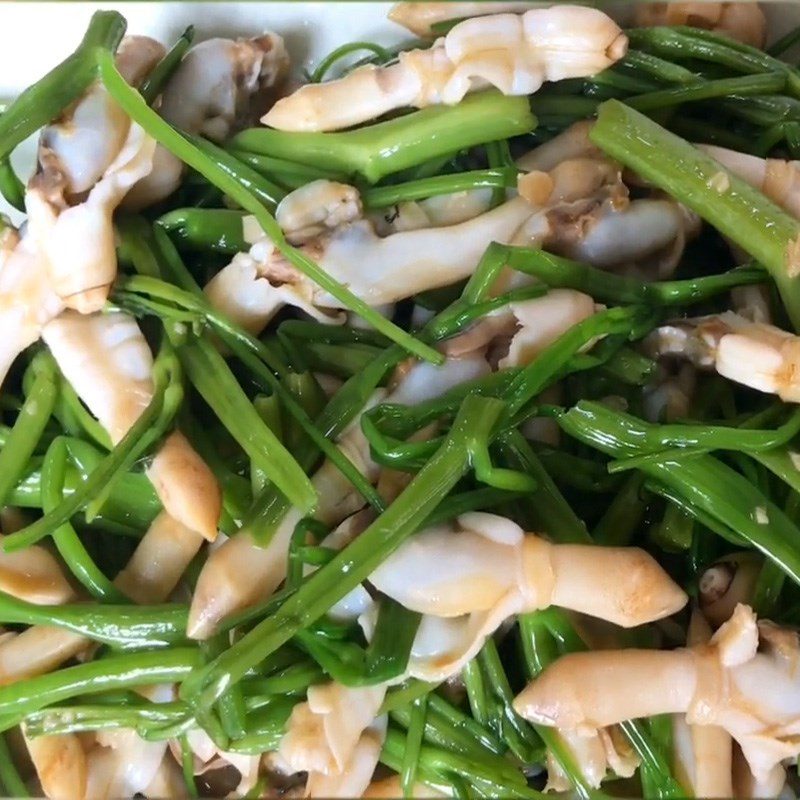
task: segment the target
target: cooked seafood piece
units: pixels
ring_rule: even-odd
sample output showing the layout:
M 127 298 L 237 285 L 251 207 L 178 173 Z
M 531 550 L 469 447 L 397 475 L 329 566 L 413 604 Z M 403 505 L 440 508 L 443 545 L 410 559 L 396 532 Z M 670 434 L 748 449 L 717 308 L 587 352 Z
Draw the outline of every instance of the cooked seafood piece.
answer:
M 397 64 L 384 67 L 364 66 L 337 80 L 304 86 L 276 103 L 261 120 L 266 125 L 287 131 L 328 131 L 349 127 L 380 116 L 394 109 L 458 103 L 467 93 L 492 86 L 509 95 L 525 95 L 535 93 L 545 82 L 592 75 L 611 65 L 624 56 L 627 50 L 627 37 L 612 19 L 599 10 L 577 6 L 564 5 L 530 10 L 521 15 L 499 14 L 477 17 L 460 22 L 429 49 L 400 51 Z

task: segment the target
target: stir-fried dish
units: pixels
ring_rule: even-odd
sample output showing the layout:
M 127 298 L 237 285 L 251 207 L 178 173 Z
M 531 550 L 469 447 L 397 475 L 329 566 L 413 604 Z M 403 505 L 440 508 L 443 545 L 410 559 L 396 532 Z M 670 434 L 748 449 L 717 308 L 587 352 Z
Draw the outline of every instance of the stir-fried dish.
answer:
M 0 222 L 0 625 L 0 791 L 53 798 L 460 797 L 794 797 L 800 741 L 800 327 L 800 159 L 800 69 L 791 54 L 800 30 L 769 43 L 763 11 L 754 3 L 645 4 L 622 25 L 595 7 L 509 3 L 398 3 L 389 16 L 415 36 L 398 49 L 374 42 L 345 43 L 303 76 L 278 33 L 196 42 L 191 27 L 170 47 L 126 31 L 118 12 L 97 12 L 75 53 L 4 108 L 0 120 L 0 190 L 24 222 Z M 19 143 L 38 132 L 38 162 L 26 183 L 9 159 Z

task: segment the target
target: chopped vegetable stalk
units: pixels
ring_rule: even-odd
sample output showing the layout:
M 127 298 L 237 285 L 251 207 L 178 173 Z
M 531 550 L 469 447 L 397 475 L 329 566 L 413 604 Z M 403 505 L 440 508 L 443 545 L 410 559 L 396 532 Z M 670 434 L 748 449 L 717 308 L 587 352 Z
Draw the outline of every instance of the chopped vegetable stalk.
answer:
M 296 161 L 305 165 L 340 171 L 347 175 L 359 174 L 372 184 L 387 176 L 418 165 L 431 158 L 452 153 L 479 144 L 529 132 L 535 128 L 536 122 L 525 99 L 505 96 L 494 92 L 484 92 L 468 98 L 452 107 L 426 109 L 353 131 L 330 133 L 301 133 L 264 129 L 248 129 L 236 135 L 230 144 L 235 148 L 254 153 Z
M 669 498 L 680 498 L 685 508 L 705 524 L 709 519 L 716 520 L 719 533 L 730 531 L 736 541 L 743 537 L 772 560 L 795 581 L 800 583 L 800 559 L 792 543 L 798 535 L 795 524 L 743 476 L 710 455 L 699 455 L 685 459 L 676 459 L 667 453 L 657 453 L 652 460 L 641 463 L 640 469 L 664 488 Z M 565 431 L 617 458 L 649 451 L 641 445 L 652 427 L 628 415 L 615 412 L 597 403 L 583 401 L 560 417 L 559 423 Z M 769 524 L 762 523 L 765 514 Z
M 729 172 L 720 164 L 638 112 L 612 99 L 600 107 L 597 122 L 591 131 L 590 138 L 610 155 L 685 204 L 713 225 L 766 267 L 777 284 L 786 309 L 795 327 L 800 327 L 800 284 L 796 279 L 800 272 L 800 222 L 792 218 L 759 192 Z
M 6 503 L 10 493 L 22 477 L 26 466 L 41 438 L 45 428 L 54 410 L 58 389 L 55 367 L 51 359 L 43 354 L 36 357 L 31 367 L 34 377 L 30 390 L 13 426 L 0 451 L 0 506 Z
M 70 519 L 72 515 L 89 503 L 99 510 L 111 490 L 113 483 L 139 456 L 147 451 L 160 437 L 176 412 L 182 398 L 182 391 L 178 382 L 179 370 L 175 357 L 169 348 L 164 348 L 156 360 L 153 371 L 155 387 L 153 398 L 120 441 L 90 474 L 88 480 L 41 519 L 7 537 L 3 543 L 3 548 L 8 551 L 26 547 L 51 534 Z
M 166 83 L 171 77 L 191 45 L 195 34 L 195 29 L 190 24 L 170 49 L 151 71 L 141 85 L 140 91 L 145 101 L 151 104 L 155 101 Z

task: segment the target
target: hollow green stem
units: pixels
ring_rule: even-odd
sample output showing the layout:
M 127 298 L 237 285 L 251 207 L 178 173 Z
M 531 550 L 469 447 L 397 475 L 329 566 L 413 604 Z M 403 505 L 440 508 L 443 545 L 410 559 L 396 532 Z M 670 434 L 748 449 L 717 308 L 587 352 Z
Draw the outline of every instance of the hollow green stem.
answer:
M 503 434 L 497 440 L 502 455 L 510 467 L 526 472 L 537 481 L 537 489 L 519 501 L 532 530 L 544 530 L 555 542 L 584 544 L 591 542 L 586 526 L 566 500 L 550 475 L 543 466 L 530 444 L 516 428 Z
M 758 616 L 763 618 L 772 619 L 781 613 L 780 596 L 785 584 L 785 575 L 773 561 L 765 560 L 759 572 L 751 601 L 751 605 Z
M 653 111 L 685 103 L 727 97 L 731 95 L 743 96 L 776 93 L 782 92 L 786 83 L 786 72 L 776 72 L 699 82 L 695 84 L 649 92 L 632 97 L 626 101 L 628 105 L 640 111 Z
M 131 688 L 162 683 L 181 682 L 202 664 L 201 652 L 195 648 L 176 648 L 172 649 L 108 657 L 0 687 L 0 727 L 7 729 L 27 715 L 53 704 L 62 702 L 83 694 Z
M 640 313 L 634 308 L 613 308 L 601 312 L 575 325 L 560 336 L 555 342 L 550 345 L 530 364 L 522 368 L 509 387 L 506 397 L 509 403 L 510 412 L 514 414 L 558 377 L 565 368 L 570 359 L 595 337 L 618 333 L 630 334 Z
M 651 536 L 654 542 L 661 548 L 670 552 L 678 552 L 688 550 L 691 546 L 694 533 L 695 519 L 691 514 L 675 504 L 668 503 L 661 521 L 651 529 Z
M 754 47 L 737 42 L 722 35 L 696 28 L 676 26 L 629 29 L 627 33 L 633 47 L 656 53 L 670 60 L 699 60 L 721 65 L 737 72 L 748 74 L 780 71 L 786 75 L 788 89 L 795 97 L 800 97 L 800 72 L 789 65 Z
M 139 91 L 145 101 L 150 105 L 154 102 L 178 66 L 191 45 L 194 38 L 195 31 L 194 26 L 190 25 L 183 32 L 175 43 L 157 64 L 141 84 Z
M 410 798 L 414 796 L 414 788 L 418 767 L 418 761 L 424 733 L 427 708 L 427 695 L 423 695 L 412 702 L 411 717 L 406 739 L 401 772 L 401 786 L 404 798 Z
M 4 539 L 3 548 L 7 551 L 24 548 L 51 534 L 70 519 L 75 513 L 88 504 L 87 519 L 97 512 L 112 491 L 115 481 L 128 470 L 135 460 L 148 451 L 162 435 L 176 412 L 183 396 L 180 384 L 180 371 L 177 361 L 169 348 L 162 346 L 162 351 L 156 359 L 153 369 L 154 385 L 154 396 L 150 403 L 122 439 L 91 473 L 88 479 L 67 496 L 51 511 L 38 520 Z
M 498 167 L 437 176 L 403 183 L 371 188 L 362 193 L 362 199 L 366 208 L 374 209 L 395 205 L 402 202 L 412 201 L 445 194 L 487 188 L 504 190 L 516 186 L 517 170 Z
M 144 474 L 130 472 L 122 475 L 112 488 L 101 515 L 94 520 L 105 524 L 112 521 L 135 531 L 137 536 L 149 525 L 161 509 L 161 505 L 150 482 Z M 69 437 L 63 437 L 70 456 L 70 462 L 65 473 L 63 490 L 65 495 L 71 495 L 83 483 L 87 481 L 92 472 L 102 461 L 104 454 L 87 442 Z M 34 458 L 27 467 L 26 475 L 9 496 L 9 504 L 25 508 L 42 508 L 41 477 L 41 460 Z
M 800 531 L 788 517 L 755 486 L 741 474 L 709 455 L 699 455 L 687 460 L 666 459 L 641 464 L 641 472 L 665 487 L 670 495 L 680 497 L 685 510 L 700 512 L 700 522 L 706 522 L 706 517 L 743 538 L 775 563 L 796 582 L 800 583 L 800 556 L 794 544 L 800 536 Z M 582 401 L 559 418 L 559 424 L 570 435 L 614 457 L 631 456 L 646 450 L 643 444 L 655 427 L 629 415 L 614 411 L 598 403 Z
M 232 147 L 252 152 L 340 171 L 348 175 L 359 175 L 372 184 L 388 175 L 420 164 L 430 159 L 481 144 L 529 132 L 535 128 L 536 122 L 529 109 L 526 97 L 507 97 L 495 92 L 482 92 L 469 96 L 455 106 L 435 106 L 352 131 L 329 133 L 297 133 L 266 129 L 250 129 L 237 134 L 232 141 Z
M 281 199 L 285 196 L 286 192 L 246 164 L 240 161 L 229 152 L 210 141 L 201 137 L 183 133 L 183 136 L 214 163 L 218 169 L 223 170 L 227 176 L 233 180 L 252 197 L 256 198 L 269 213 L 273 213 Z
M 173 210 L 158 218 L 157 223 L 173 237 L 179 249 L 202 252 L 210 250 L 221 253 L 230 254 L 246 251 L 248 247 L 243 235 L 243 212 L 229 209 L 215 209 L 183 208 Z
M 194 798 L 199 798 L 199 793 L 194 779 L 195 763 L 195 757 L 188 740 L 188 736 L 184 735 L 179 738 L 181 757 L 181 763 L 184 782 L 189 797 Z
M 387 50 L 373 42 L 365 41 L 356 41 L 341 45 L 322 59 L 309 76 L 309 83 L 318 83 L 322 81 L 327 73 L 336 62 L 353 53 L 367 51 L 378 57 L 380 60 L 388 60 L 389 54 Z
M 322 179 L 337 181 L 346 180 L 347 176 L 344 172 L 327 169 L 321 166 L 309 166 L 305 164 L 281 158 L 232 149 L 230 152 L 240 161 L 250 166 L 265 177 L 274 179 L 279 183 L 293 189 L 315 180 Z
M 81 603 L 52 606 L 35 605 L 0 592 L 0 623 L 6 624 L 43 625 L 59 627 L 120 650 L 139 650 L 164 648 L 184 640 L 188 607 L 179 605 L 166 605 L 141 607 L 132 605 L 114 605 L 91 603 Z
M 372 506 L 380 510 L 384 506 L 378 494 L 350 460 L 312 421 L 307 410 L 303 408 L 289 388 L 273 374 L 270 368 L 289 381 L 294 374 L 287 371 L 267 345 L 210 307 L 199 288 L 188 274 L 178 281 L 187 288 L 181 289 L 150 276 L 145 275 L 120 281 L 122 291 L 135 290 L 173 302 L 201 315 L 212 325 L 223 340 L 251 372 L 264 389 L 275 394 L 297 424 L 299 428 L 351 482 Z M 218 372 L 227 376 L 222 385 L 229 385 L 232 395 L 237 394 L 228 376 L 229 372 L 222 359 L 205 340 L 197 340 L 197 344 L 215 364 Z M 140 249 L 141 242 L 130 242 L 134 263 L 140 271 L 148 271 L 141 258 L 152 254 Z M 156 245 L 160 244 L 162 255 L 170 255 L 162 234 L 155 231 Z M 209 385 L 206 390 L 216 394 L 214 385 Z M 175 268 L 186 271 L 182 264 L 175 264 Z M 241 429 L 238 434 L 243 437 L 247 431 Z M 252 417 L 251 412 L 245 412 L 246 417 Z M 285 450 L 289 445 L 280 444 Z M 115 297 L 121 297 L 118 290 Z
M 220 354 L 204 336 L 186 342 L 177 352 L 190 380 L 223 424 L 251 459 L 275 484 L 291 503 L 308 512 L 316 505 L 316 492 L 302 468 L 258 415 Z
M 800 432 L 800 410 L 795 410 L 790 415 L 788 420 L 778 428 L 773 430 L 758 430 L 740 427 L 693 424 L 664 424 L 653 427 L 644 432 L 644 438 L 640 442 L 640 446 L 650 451 L 666 450 L 670 448 L 695 448 L 703 450 L 720 449 L 753 453 L 771 450 L 785 444 L 795 438 Z
M 248 733 L 239 740 L 231 742 L 228 749 L 232 752 L 250 755 L 262 755 L 263 753 L 276 750 L 285 732 L 285 727 L 290 714 L 298 700 L 290 698 L 278 698 L 266 706 L 248 715 L 247 726 Z
M 800 268 L 800 223 L 742 180 L 729 173 L 717 162 L 635 110 L 613 99 L 600 106 L 597 122 L 590 133 L 591 139 L 606 152 L 696 212 L 765 266 L 775 280 L 790 318 L 796 328 L 800 327 L 800 285 L 794 276 Z M 721 176 L 724 180 L 723 190 L 714 189 Z
M 630 544 L 636 531 L 643 521 L 648 505 L 642 497 L 643 477 L 640 473 L 634 473 L 624 483 L 609 505 L 592 532 L 592 539 L 598 544 L 613 546 L 624 546 Z
M 89 438 L 106 451 L 112 449 L 112 444 L 108 433 L 97 419 L 93 417 L 70 384 L 62 377 L 59 386 L 59 392 L 53 413 L 67 433 L 72 437 L 81 438 Z
M 701 76 L 682 66 L 649 53 L 633 49 L 629 49 L 625 57 L 618 62 L 616 67 L 627 67 L 639 73 L 643 73 L 652 77 L 663 83 L 680 84 L 689 84 L 701 80 Z
M 18 176 L 11 164 L 9 156 L 0 159 L 0 193 L 8 204 L 19 211 L 25 211 L 25 186 Z
M 124 601 L 124 596 L 110 581 L 97 566 L 71 524 L 67 521 L 57 527 L 52 533 L 53 540 L 60 554 L 76 580 L 87 589 L 94 598 L 107 601 Z M 42 510 L 46 516 L 55 511 L 64 500 L 64 484 L 67 460 L 67 447 L 63 437 L 57 437 L 51 444 L 42 463 L 41 482 Z
M 381 600 L 374 634 L 366 653 L 366 671 L 375 682 L 391 679 L 405 672 L 414 640 L 421 618 L 420 614 L 409 610 L 390 598 L 386 597 Z
M 0 784 L 6 796 L 17 798 L 26 798 L 30 796 L 28 789 L 16 766 L 7 742 L 5 735 L 0 734 Z
M 42 435 L 54 409 L 58 392 L 57 374 L 54 362 L 48 354 L 42 353 L 36 357 L 31 366 L 34 376 L 31 387 L 12 427 L 0 451 L 0 506 L 5 505 L 11 492 L 23 476 L 30 459 L 41 439 Z

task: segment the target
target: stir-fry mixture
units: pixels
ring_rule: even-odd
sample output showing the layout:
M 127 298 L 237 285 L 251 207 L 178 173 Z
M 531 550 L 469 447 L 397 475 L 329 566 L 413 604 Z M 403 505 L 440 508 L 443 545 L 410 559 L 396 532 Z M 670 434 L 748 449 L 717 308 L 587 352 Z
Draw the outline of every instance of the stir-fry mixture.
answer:
M 398 3 L 389 16 L 416 36 L 399 49 L 372 42 L 345 43 L 303 76 L 277 33 L 195 42 L 191 27 L 170 47 L 126 32 L 119 13 L 97 12 L 75 53 L 4 108 L 0 120 L 0 190 L 26 221 L 0 223 L 0 625 L 0 792 L 62 799 L 228 797 L 579 797 L 794 797 L 800 739 L 800 408 L 800 159 L 800 72 L 790 54 L 800 30 L 766 46 L 765 18 L 757 3 L 644 4 L 625 28 L 596 8 L 509 3 Z M 14 148 L 38 131 L 38 163 L 26 184 L 10 164 Z

